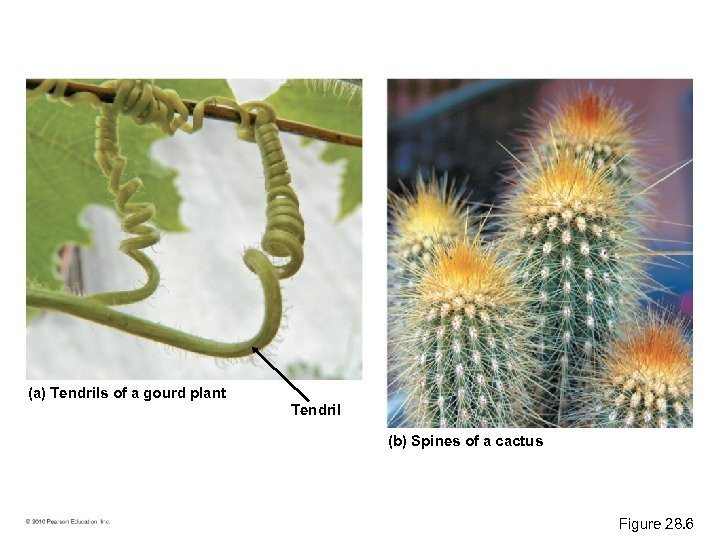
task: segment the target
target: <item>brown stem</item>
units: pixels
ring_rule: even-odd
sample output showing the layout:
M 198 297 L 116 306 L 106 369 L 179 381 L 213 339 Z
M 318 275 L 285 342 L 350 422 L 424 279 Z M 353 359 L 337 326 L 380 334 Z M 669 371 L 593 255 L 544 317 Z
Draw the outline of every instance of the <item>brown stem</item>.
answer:
M 327 142 L 358 147 L 362 147 L 362 137 L 329 130 L 280 118 L 275 122 L 280 131 L 292 133 Z M 78 92 L 89 92 L 98 96 L 102 102 L 112 103 L 115 96 L 114 89 L 70 81 L 66 89 L 65 96 L 70 96 Z M 207 104 L 203 116 L 220 120 L 239 123 L 241 118 L 237 112 L 229 108 L 217 105 Z M 44 79 L 26 79 L 26 89 L 34 89 L 42 83 Z M 191 116 L 197 103 L 192 101 L 182 100 Z M 250 112 L 251 122 L 255 122 L 255 113 Z

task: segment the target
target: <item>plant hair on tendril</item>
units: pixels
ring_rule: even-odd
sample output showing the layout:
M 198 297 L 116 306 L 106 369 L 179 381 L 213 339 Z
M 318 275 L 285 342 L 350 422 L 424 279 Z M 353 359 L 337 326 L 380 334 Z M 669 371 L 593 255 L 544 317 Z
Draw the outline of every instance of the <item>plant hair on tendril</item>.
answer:
M 254 348 L 263 348 L 272 341 L 280 326 L 283 311 L 279 280 L 293 276 L 300 268 L 304 258 L 304 224 L 279 136 L 274 107 L 262 101 L 253 101 L 240 105 L 225 97 L 210 97 L 197 104 L 192 115 L 192 123 L 187 122 L 189 115 L 187 108 L 175 91 L 159 89 L 151 80 L 116 80 L 103 85 L 116 89 L 113 103 L 102 103 L 96 95 L 86 92 L 76 93 L 69 97 L 64 96 L 68 81 L 46 79 L 36 88 L 27 92 L 27 101 L 48 93 L 50 99 L 60 99 L 71 105 L 85 101 L 101 111 L 96 120 L 95 145 L 95 158 L 100 169 L 108 181 L 108 189 L 115 199 L 116 210 L 121 214 L 121 229 L 131 236 L 120 243 L 120 250 L 138 262 L 146 272 L 147 282 L 136 290 L 98 293 L 87 297 L 79 297 L 29 286 L 26 290 L 26 303 L 28 307 L 56 310 L 189 351 L 216 357 L 232 358 L 252 355 Z M 160 280 L 159 271 L 153 262 L 142 250 L 159 242 L 160 234 L 151 223 L 156 209 L 152 203 L 130 201 L 144 185 L 139 177 L 122 182 L 128 159 L 121 154 L 118 125 L 120 115 L 128 115 L 138 125 L 154 125 L 170 135 L 179 129 L 191 134 L 202 128 L 205 106 L 210 103 L 229 106 L 239 114 L 241 121 L 237 129 L 239 139 L 257 142 L 262 159 L 267 197 L 266 226 L 261 241 L 262 250 L 247 248 L 243 257 L 246 267 L 260 279 L 263 289 L 265 309 L 262 326 L 255 336 L 244 342 L 225 343 L 207 339 L 114 310 L 110 306 L 134 303 L 146 299 L 156 291 Z M 269 257 L 288 259 L 281 264 L 273 264 Z M 256 112 L 255 122 L 252 126 L 249 111 Z

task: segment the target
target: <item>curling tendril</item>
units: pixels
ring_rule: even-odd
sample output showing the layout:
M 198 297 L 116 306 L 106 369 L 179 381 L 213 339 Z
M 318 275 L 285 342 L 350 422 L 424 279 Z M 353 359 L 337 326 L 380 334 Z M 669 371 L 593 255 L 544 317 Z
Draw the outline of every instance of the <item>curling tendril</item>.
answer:
M 119 80 L 107 84 L 115 89 L 115 98 L 112 104 L 103 103 L 94 95 L 83 91 L 64 98 L 67 81 L 46 79 L 41 85 L 27 93 L 28 101 L 50 92 L 50 99 L 61 99 L 70 104 L 86 102 L 99 109 L 100 113 L 96 120 L 96 161 L 108 181 L 108 189 L 115 199 L 115 206 L 121 216 L 121 229 L 132 236 L 120 242 L 120 250 L 138 262 L 146 272 L 147 282 L 136 290 L 99 293 L 85 298 L 28 287 L 26 293 L 27 306 L 64 312 L 140 336 L 197 353 L 221 357 L 239 357 L 251 355 L 253 347 L 262 348 L 271 342 L 279 328 L 282 312 L 282 302 L 279 280 L 293 276 L 303 263 L 304 222 L 300 213 L 297 196 L 290 185 L 291 179 L 279 136 L 274 109 L 266 102 L 254 101 L 241 105 L 222 97 L 209 98 L 199 103 L 193 111 L 192 123 L 188 123 L 188 111 L 179 96 L 173 90 L 162 90 L 147 80 Z M 161 237 L 151 222 L 156 210 L 151 203 L 131 201 L 144 185 L 139 177 L 122 182 L 128 159 L 121 154 L 118 125 L 120 115 L 130 116 L 137 125 L 155 125 L 171 136 L 177 129 L 192 133 L 202 128 L 205 108 L 207 103 L 221 104 L 235 109 L 242 120 L 238 128 L 239 139 L 256 141 L 261 153 L 267 194 L 266 227 L 261 242 L 262 251 L 248 248 L 243 257 L 246 266 L 259 277 L 263 288 L 265 309 L 262 326 L 255 336 L 244 342 L 224 343 L 206 339 L 123 313 L 107 307 L 137 302 L 149 297 L 159 285 L 159 271 L 153 262 L 142 250 L 157 243 Z M 288 259 L 275 265 L 269 257 Z M 250 110 L 256 113 L 255 123 L 251 125 Z

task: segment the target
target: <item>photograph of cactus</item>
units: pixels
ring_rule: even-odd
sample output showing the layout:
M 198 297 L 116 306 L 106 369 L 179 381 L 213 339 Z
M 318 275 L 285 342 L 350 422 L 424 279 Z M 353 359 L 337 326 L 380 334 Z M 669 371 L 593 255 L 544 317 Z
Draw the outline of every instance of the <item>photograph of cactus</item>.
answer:
M 388 86 L 388 427 L 693 427 L 692 272 L 692 80 L 413 80 L 389 80 Z

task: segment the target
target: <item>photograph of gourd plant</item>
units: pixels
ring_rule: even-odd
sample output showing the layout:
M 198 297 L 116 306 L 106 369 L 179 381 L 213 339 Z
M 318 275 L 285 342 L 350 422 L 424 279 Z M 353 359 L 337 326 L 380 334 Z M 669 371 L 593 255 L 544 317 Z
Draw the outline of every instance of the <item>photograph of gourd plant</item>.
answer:
M 692 80 L 391 80 L 388 84 L 388 426 L 393 427 L 693 427 L 692 280 Z
M 33 379 L 249 379 L 278 377 L 252 350 L 257 348 L 291 379 L 361 377 L 361 234 L 362 82 L 358 80 L 75 80 L 27 79 L 26 259 L 27 377 Z

